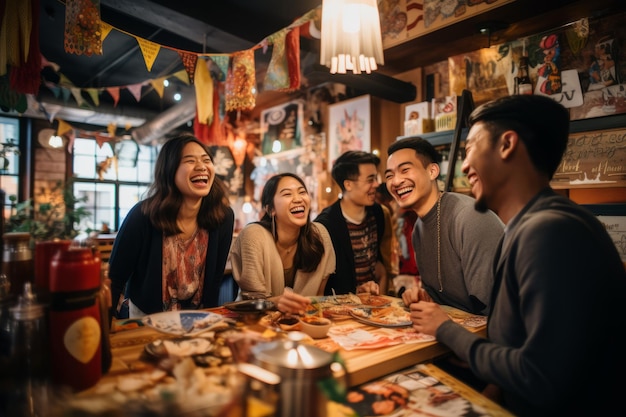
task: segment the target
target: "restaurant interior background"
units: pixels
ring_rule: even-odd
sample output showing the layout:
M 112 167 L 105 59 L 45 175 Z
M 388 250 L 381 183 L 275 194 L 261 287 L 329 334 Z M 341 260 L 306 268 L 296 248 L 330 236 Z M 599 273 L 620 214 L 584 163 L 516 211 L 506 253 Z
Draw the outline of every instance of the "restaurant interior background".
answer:
M 476 105 L 498 96 L 512 94 L 520 55 L 528 55 L 535 93 L 551 93 L 543 71 L 557 67 L 563 79 L 563 91 L 552 96 L 570 107 L 573 141 L 553 186 L 577 202 L 602 208 L 597 214 L 613 215 L 622 210 L 619 223 L 623 229 L 626 199 L 626 63 L 624 56 L 626 4 L 619 0 L 572 1 L 506 0 L 378 0 L 386 63 L 370 74 L 332 74 L 319 63 L 318 15 L 322 0 L 229 1 L 206 9 L 194 2 L 100 0 L 102 22 L 101 55 L 75 47 L 74 53 L 67 52 L 65 1 L 40 0 L 39 13 L 32 13 L 38 23 L 39 47 L 42 57 L 41 82 L 35 94 L 18 94 L 9 83 L 10 74 L 0 77 L 0 157 L 4 158 L 0 186 L 6 193 L 4 218 L 13 213 L 9 196 L 15 195 L 18 202 L 32 198 L 36 206 L 59 198 L 54 190 L 58 181 L 71 184 L 72 191 L 91 214 L 81 221 L 80 230 L 117 230 L 128 210 L 140 199 L 150 183 L 154 160 L 163 139 L 182 131 L 192 131 L 213 147 L 218 174 L 228 183 L 239 227 L 258 217 L 258 197 L 265 180 L 276 171 L 292 170 L 304 177 L 314 198 L 314 213 L 336 200 L 339 191 L 329 175 L 329 164 L 352 138 L 361 149 L 377 152 L 385 165 L 387 145 L 416 127 L 414 111 L 434 101 L 451 103 L 452 113 L 434 133 L 420 133 L 430 125 L 419 118 L 418 132 L 446 151 L 454 135 L 456 100 L 465 89 L 471 92 Z M 299 80 L 285 88 L 272 89 L 269 81 L 275 68 L 270 61 L 278 34 L 284 34 L 299 27 Z M 253 57 L 254 94 L 245 101 L 226 101 L 230 92 L 227 74 L 237 56 Z M 211 89 L 198 92 L 200 76 L 193 65 L 198 61 L 210 63 Z M 207 90 L 217 99 L 214 115 L 201 122 L 198 109 L 206 109 Z M 52 147 L 49 137 L 59 135 L 62 147 Z M 460 177 L 455 189 L 468 193 Z

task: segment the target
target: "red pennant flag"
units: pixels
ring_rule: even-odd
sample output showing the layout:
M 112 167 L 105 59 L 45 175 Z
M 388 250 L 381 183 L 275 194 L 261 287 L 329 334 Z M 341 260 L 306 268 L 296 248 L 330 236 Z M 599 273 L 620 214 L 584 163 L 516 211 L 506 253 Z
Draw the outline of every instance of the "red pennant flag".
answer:
M 187 72 L 190 81 L 193 85 L 197 60 L 199 55 L 182 51 L 177 51 Z
M 116 107 L 119 101 L 120 95 L 120 91 L 119 87 L 107 87 L 106 89 L 109 94 L 111 95 L 114 100 L 114 107 Z

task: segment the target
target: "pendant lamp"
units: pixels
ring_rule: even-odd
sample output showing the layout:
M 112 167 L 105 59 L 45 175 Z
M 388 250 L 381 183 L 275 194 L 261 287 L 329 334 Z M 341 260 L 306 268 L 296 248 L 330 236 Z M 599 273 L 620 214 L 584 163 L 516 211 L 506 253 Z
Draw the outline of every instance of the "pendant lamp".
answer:
M 321 36 L 321 46 L 320 63 L 330 68 L 330 72 L 344 74 L 349 70 L 358 75 L 363 72 L 370 73 L 384 63 L 380 19 L 376 0 L 323 0 L 322 9 Z

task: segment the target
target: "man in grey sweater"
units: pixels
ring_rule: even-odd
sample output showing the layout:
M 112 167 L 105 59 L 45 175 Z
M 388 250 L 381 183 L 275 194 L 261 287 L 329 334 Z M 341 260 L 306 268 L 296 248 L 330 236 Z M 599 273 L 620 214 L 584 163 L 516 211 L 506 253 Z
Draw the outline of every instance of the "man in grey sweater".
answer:
M 412 235 L 412 240 L 422 285 L 407 289 L 402 296 L 406 305 L 423 299 L 454 307 L 471 313 L 486 315 L 490 310 L 490 299 L 493 286 L 492 266 L 495 253 L 503 233 L 503 224 L 493 212 L 478 213 L 474 208 L 475 199 L 460 193 L 443 193 L 439 191 L 437 180 L 440 170 L 441 157 L 429 141 L 419 138 L 407 138 L 394 142 L 388 149 L 388 157 L 385 179 L 388 189 L 402 208 L 414 210 L 418 216 Z

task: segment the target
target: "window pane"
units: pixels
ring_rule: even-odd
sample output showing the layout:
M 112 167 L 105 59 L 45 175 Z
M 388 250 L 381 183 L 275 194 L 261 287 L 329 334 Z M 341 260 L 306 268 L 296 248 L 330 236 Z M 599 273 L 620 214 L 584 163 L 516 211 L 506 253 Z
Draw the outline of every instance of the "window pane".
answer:
M 119 190 L 120 195 L 119 214 L 120 218 L 119 219 L 120 225 L 121 225 L 129 210 L 138 202 L 144 199 L 146 193 L 148 189 L 148 186 L 132 185 L 120 185 Z
M 10 211 L 11 203 L 8 198 L 13 195 L 17 197 L 18 193 L 18 176 L 8 176 L 2 175 L 0 177 L 1 187 L 5 194 L 5 205 L 4 218 L 7 219 L 10 217 Z
M 110 226 L 114 225 L 115 211 L 115 184 L 94 183 L 74 182 L 74 193 L 77 198 L 87 197 L 87 201 L 77 204 L 91 213 L 87 218 L 83 219 L 80 226 L 80 230 L 84 231 L 88 229 L 95 230 L 101 230 L 103 221 Z
M 74 155 L 73 162 L 73 169 L 75 177 L 79 178 L 92 179 L 96 179 L 96 167 L 95 160 L 94 156 L 78 155 Z
M 89 218 L 81 223 L 81 230 L 101 230 L 103 223 L 108 223 L 109 230 L 117 230 L 130 209 L 143 198 L 153 178 L 154 165 L 159 147 L 139 145 L 131 141 L 113 142 L 107 142 L 100 148 L 93 139 L 76 139 L 73 155 L 74 172 L 76 179 L 74 186 L 76 197 L 84 196 L 88 199 L 82 206 L 90 212 Z M 119 161 L 111 159 L 114 155 L 113 147 L 119 151 Z

